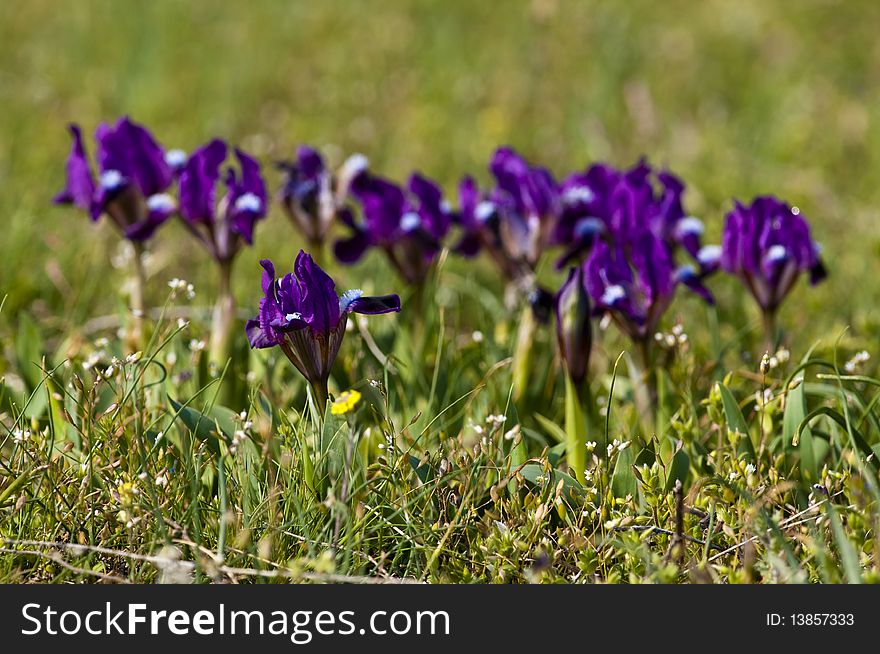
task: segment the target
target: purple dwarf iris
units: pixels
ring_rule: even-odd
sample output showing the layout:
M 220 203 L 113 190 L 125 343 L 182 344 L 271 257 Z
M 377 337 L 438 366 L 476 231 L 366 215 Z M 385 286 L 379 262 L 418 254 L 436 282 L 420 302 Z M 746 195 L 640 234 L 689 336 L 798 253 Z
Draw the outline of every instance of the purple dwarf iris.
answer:
M 721 267 L 727 272 L 739 276 L 759 304 L 770 329 L 778 307 L 794 286 L 802 272 L 808 272 L 810 284 L 815 285 L 828 275 L 819 254 L 819 246 L 812 238 L 808 223 L 797 209 L 772 196 L 762 196 L 754 199 L 750 206 L 736 202 L 733 210 L 727 215 L 722 242 Z
M 307 146 L 303 145 L 298 148 L 295 161 L 278 163 L 279 168 L 285 172 L 286 178 L 279 195 L 280 200 L 291 221 L 313 247 L 322 247 L 329 230 L 340 211 L 344 209 L 351 183 L 367 166 L 367 159 L 362 155 L 354 155 L 348 158 L 334 177 L 328 169 L 322 157 L 317 151 Z
M 72 148 L 66 164 L 66 186 L 53 200 L 60 204 L 72 204 L 89 213 L 93 220 L 97 220 L 104 212 L 110 217 L 127 239 L 138 242 L 148 240 L 158 227 L 176 211 L 176 205 L 172 197 L 165 192 L 173 183 L 173 171 L 166 158 L 166 154 L 147 129 L 131 121 L 128 117 L 123 117 L 111 126 L 103 123 L 96 129 L 98 180 L 93 177 L 80 128 L 72 123 L 69 128 L 73 138 Z
M 568 277 L 555 297 L 557 337 L 560 353 L 569 376 L 577 387 L 581 386 L 586 378 L 592 342 L 591 315 L 591 306 L 584 266 L 578 266 L 571 269 Z
M 666 244 L 650 230 L 643 230 L 627 242 L 610 244 L 603 240 L 596 242 L 585 264 L 586 284 L 598 314 L 608 313 L 633 341 L 644 343 L 655 331 L 663 314 L 670 304 L 678 284 L 684 284 L 696 292 L 709 303 L 714 302 L 694 268 L 686 265 L 676 268 Z
M 452 213 L 444 200 L 439 186 L 429 179 L 417 173 L 410 176 L 406 190 L 382 178 L 361 171 L 351 183 L 351 192 L 362 207 L 363 223 L 356 222 L 351 212 L 344 210 L 340 213 L 340 220 L 349 226 L 353 232 L 350 237 L 335 242 L 335 255 L 342 262 L 348 264 L 358 261 L 369 247 L 381 247 L 402 278 L 408 283 L 419 286 L 424 282 L 448 232 L 453 219 Z
M 686 214 L 683 205 L 684 183 L 675 175 L 667 171 L 655 172 L 647 162 L 643 160 L 629 170 L 621 171 L 604 164 L 594 164 L 583 173 L 576 173 L 567 178 L 560 187 L 561 205 L 560 217 L 552 236 L 553 244 L 565 246 L 564 252 L 557 262 L 558 269 L 587 256 L 597 241 L 604 240 L 610 243 L 625 242 L 644 230 L 648 230 L 664 243 L 672 257 L 678 249 L 684 249 L 693 260 L 695 273 L 702 279 L 719 267 L 720 247 L 712 245 L 702 246 L 703 224 L 699 219 Z
M 521 284 L 524 279 L 528 279 L 536 267 L 556 220 L 559 204 L 557 185 L 552 175 L 547 169 L 531 165 L 511 148 L 503 147 L 494 152 L 489 168 L 495 180 L 495 186 L 490 193 L 480 193 L 474 180 L 469 177 L 464 178 L 459 186 L 460 208 L 458 219 L 464 234 L 455 250 L 466 256 L 473 256 L 481 249 L 488 251 L 508 280 Z
M 239 251 L 242 241 L 252 245 L 254 228 L 257 221 L 265 217 L 267 209 L 267 193 L 258 162 L 238 148 L 234 150 L 239 167 L 238 171 L 230 165 L 222 176 L 227 191 L 219 202 L 215 201 L 217 185 L 221 177 L 221 167 L 227 158 L 228 146 L 221 140 L 215 139 L 192 153 L 181 170 L 179 180 L 180 212 L 187 226 L 205 246 L 217 261 L 230 262 Z
M 278 346 L 311 385 L 322 410 L 327 398 L 327 384 L 332 366 L 344 337 L 346 320 L 349 313 L 378 314 L 400 311 L 400 300 L 398 296 L 365 297 L 360 289 L 347 291 L 341 297 L 337 295 L 334 281 L 313 261 L 310 255 L 300 250 L 294 264 L 294 273 L 276 279 L 275 266 L 268 260 L 260 261 L 263 268 L 262 285 L 264 296 L 261 300 L 258 316 L 246 323 L 246 332 L 252 348 L 267 348 Z

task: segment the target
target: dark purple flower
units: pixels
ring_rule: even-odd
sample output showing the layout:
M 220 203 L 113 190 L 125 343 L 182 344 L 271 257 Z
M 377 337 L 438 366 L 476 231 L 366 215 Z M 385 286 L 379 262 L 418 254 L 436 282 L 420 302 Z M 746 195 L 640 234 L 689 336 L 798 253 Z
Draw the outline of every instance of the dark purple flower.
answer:
M 572 381 L 579 386 L 585 381 L 587 372 L 592 342 L 591 315 L 591 304 L 586 282 L 586 276 L 583 264 L 571 269 L 567 279 L 556 295 L 555 302 L 557 337 L 560 354 L 565 364 L 566 370 Z
M 592 298 L 596 313 L 611 315 L 625 333 L 635 341 L 645 340 L 655 332 L 662 316 L 672 300 L 676 287 L 681 283 L 694 290 L 708 302 L 713 303 L 712 297 L 702 284 L 696 271 L 690 266 L 676 267 L 664 242 L 649 230 L 644 230 L 630 239 L 626 244 L 620 243 L 610 244 L 602 239 L 596 243 L 584 265 L 586 274 L 586 285 Z
M 347 264 L 353 263 L 360 259 L 369 247 L 382 248 L 403 279 L 410 284 L 419 285 L 424 282 L 448 232 L 453 218 L 452 213 L 443 199 L 441 190 L 437 184 L 416 172 L 410 177 L 405 190 L 392 182 L 362 171 L 351 183 L 351 193 L 362 207 L 363 221 L 358 223 L 349 210 L 340 211 L 340 220 L 352 230 L 352 236 L 335 242 L 335 254 L 340 261 Z
M 739 276 L 765 313 L 773 313 L 791 290 L 802 272 L 808 272 L 810 284 L 816 284 L 828 276 L 820 257 L 818 244 L 812 239 L 808 223 L 797 209 L 772 196 L 762 196 L 754 199 L 749 207 L 737 201 L 733 210 L 727 215 L 722 241 L 721 266 L 727 272 Z
M 285 172 L 286 178 L 279 194 L 280 201 L 292 222 L 311 244 L 319 245 L 323 243 L 333 222 L 345 205 L 351 183 L 367 166 L 367 159 L 361 155 L 354 155 L 348 158 L 334 177 L 326 167 L 323 159 L 317 151 L 307 146 L 303 145 L 298 148 L 296 160 L 277 164 Z
M 318 392 L 325 394 L 327 381 L 345 333 L 346 319 L 349 313 L 380 314 L 400 311 L 399 296 L 365 297 L 360 289 L 347 291 L 341 297 L 337 295 L 334 281 L 313 261 L 310 255 L 301 250 L 295 261 L 294 272 L 277 279 L 274 266 L 270 260 L 261 261 L 263 271 L 262 287 L 264 296 L 261 300 L 258 316 L 246 323 L 246 332 L 252 348 L 280 347 L 288 358 Z
M 631 241 L 633 235 L 648 230 L 664 243 L 673 259 L 679 248 L 685 250 L 695 264 L 695 272 L 700 280 L 717 269 L 720 250 L 717 246 L 702 246 L 703 223 L 698 219 L 686 214 L 683 205 L 684 184 L 678 177 L 667 171 L 656 172 L 643 160 L 629 170 L 622 171 L 604 164 L 594 164 L 583 173 L 576 173 L 567 178 L 560 187 L 561 205 L 560 217 L 552 236 L 552 244 L 564 246 L 564 252 L 557 262 L 558 269 L 587 256 L 596 242 L 601 239 L 610 243 Z
M 146 241 L 177 209 L 172 197 L 165 192 L 173 182 L 173 171 L 166 161 L 166 154 L 147 130 L 124 116 L 112 126 L 101 124 L 96 130 L 98 177 L 97 182 L 93 176 L 79 126 L 73 124 L 69 127 L 73 140 L 66 167 L 66 187 L 53 198 L 57 204 L 72 204 L 89 213 L 95 221 L 105 212 L 127 238 L 134 241 Z
M 473 179 L 467 176 L 459 185 L 460 209 L 457 220 L 464 234 L 455 250 L 467 256 L 473 256 L 480 248 L 488 251 L 509 280 L 519 283 L 531 276 L 550 237 L 559 209 L 559 195 L 556 183 L 551 173 L 545 168 L 533 166 L 511 148 L 504 147 L 498 149 L 493 156 L 489 168 L 495 180 L 495 187 L 489 193 L 480 193 Z
M 179 180 L 180 212 L 186 224 L 218 261 L 230 261 L 238 253 L 242 242 L 252 244 L 255 224 L 267 214 L 267 193 L 258 162 L 238 148 L 234 150 L 239 169 L 231 165 L 221 172 L 221 167 L 227 158 L 228 148 L 225 142 L 215 139 L 192 153 L 181 171 Z M 216 196 L 221 174 L 226 188 L 225 195 L 218 201 Z

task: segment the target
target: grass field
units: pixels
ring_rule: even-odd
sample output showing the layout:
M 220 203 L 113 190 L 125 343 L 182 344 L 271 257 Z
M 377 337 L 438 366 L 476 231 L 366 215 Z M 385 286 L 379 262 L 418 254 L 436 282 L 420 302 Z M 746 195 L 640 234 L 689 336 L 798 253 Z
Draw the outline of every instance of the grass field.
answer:
M 880 582 L 880 418 L 877 374 L 880 175 L 880 5 L 870 2 L 657 2 L 598 3 L 555 0 L 376 2 L 55 2 L 36 0 L 0 8 L 0 301 L 0 582 L 415 579 L 433 582 Z M 239 307 L 233 363 L 219 381 L 196 344 L 209 338 L 211 307 L 218 289 L 214 267 L 177 220 L 163 226 L 148 248 L 148 345 L 106 380 L 94 373 L 133 353 L 118 332 L 126 322 L 128 269 L 116 230 L 50 200 L 63 185 L 69 121 L 86 131 L 126 113 L 149 127 L 166 147 L 190 150 L 218 135 L 260 158 L 273 193 L 282 181 L 270 162 L 291 157 L 298 143 L 311 143 L 336 164 L 353 151 L 367 155 L 372 169 L 400 181 L 415 169 L 439 181 L 455 204 L 458 179 L 467 172 L 488 183 L 487 163 L 498 145 L 509 144 L 562 177 L 597 160 L 627 167 L 644 155 L 687 180 L 686 207 L 705 222 L 707 243 L 718 242 L 731 201 L 771 192 L 800 207 L 822 247 L 830 278 L 814 288 L 799 283 L 779 315 L 785 354 L 763 373 L 760 315 L 735 278 L 717 274 L 707 281 L 719 301 L 714 309 L 680 291 L 660 328 L 689 336 L 663 352 L 652 430 L 636 412 L 627 339 L 595 322 L 589 382 L 596 409 L 586 439 L 600 444 L 590 457 L 591 480 L 582 484 L 566 473 L 564 377 L 551 324 L 535 333 L 528 386 L 513 392 L 511 359 L 519 315 L 504 304 L 504 284 L 486 256 L 469 261 L 445 252 L 421 295 L 401 282 L 378 251 L 353 267 L 326 263 L 339 288 L 401 294 L 401 313 L 377 317 L 347 336 L 331 380 L 332 394 L 354 387 L 364 395 L 356 413 L 321 418 L 309 405 L 306 384 L 278 350 L 248 350 L 243 321 L 258 311 L 260 260 L 269 257 L 285 272 L 304 242 L 276 204 L 236 263 L 233 288 Z M 537 274 L 553 290 L 565 280 L 546 256 Z M 195 298 L 170 292 L 173 277 L 194 283 Z M 846 367 L 861 350 L 874 357 Z

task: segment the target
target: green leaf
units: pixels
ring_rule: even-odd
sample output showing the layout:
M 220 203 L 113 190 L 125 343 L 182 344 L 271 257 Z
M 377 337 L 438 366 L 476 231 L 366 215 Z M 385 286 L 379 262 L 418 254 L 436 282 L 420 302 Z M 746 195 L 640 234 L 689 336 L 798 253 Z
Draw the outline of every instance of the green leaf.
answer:
M 783 420 L 783 450 L 788 451 L 796 447 L 799 453 L 800 469 L 805 478 L 809 481 L 814 481 L 818 479 L 823 461 L 828 449 L 825 442 L 815 438 L 807 425 L 798 433 L 798 429 L 806 416 L 806 385 L 802 377 L 797 386 L 789 390 L 787 395 Z
M 611 482 L 612 491 L 616 498 L 623 498 L 629 495 L 635 496 L 637 492 L 637 481 L 633 469 L 633 465 L 635 458 L 632 445 L 631 445 L 618 454 Z
M 204 414 L 190 407 L 180 404 L 169 395 L 168 399 L 176 413 L 195 438 L 203 441 L 213 454 L 220 457 L 221 451 L 219 445 L 220 441 L 229 444 L 235 431 L 235 418 L 237 414 L 227 407 L 215 406 L 210 410 L 208 414 Z
M 535 412 L 533 415 L 541 427 L 558 443 L 566 443 L 566 431 L 557 424 L 542 414 Z
M 690 468 L 690 456 L 680 447 L 674 455 L 668 471 L 665 488 L 666 492 L 670 492 L 674 489 L 676 480 L 680 480 L 682 484 L 685 488 L 689 478 Z
M 431 469 L 428 463 L 420 463 L 420 459 L 412 455 L 408 455 L 408 460 L 411 466 L 422 483 L 427 483 Z
M 745 454 L 754 459 L 755 454 L 747 423 L 733 395 L 724 383 L 719 383 L 718 387 L 722 402 L 729 432 L 737 432 L 741 435 L 738 442 L 738 452 L 740 455 Z
M 575 479 L 571 476 L 557 469 L 551 469 L 549 474 L 551 475 L 550 483 L 553 488 L 562 480 L 563 486 L 563 496 L 567 499 L 575 499 L 583 496 L 584 492 L 583 486 Z M 536 485 L 542 485 L 537 479 L 544 476 L 548 473 L 542 465 L 535 463 L 529 463 L 519 469 L 519 474 L 530 483 Z
M 830 407 L 823 406 L 817 408 L 809 413 L 804 419 L 799 426 L 799 432 L 801 432 L 810 425 L 813 419 L 821 415 L 824 415 L 830 418 L 846 431 L 852 435 L 852 440 L 855 448 L 861 451 L 866 457 L 865 462 L 869 464 L 875 472 L 880 473 L 880 464 L 874 451 L 857 428 L 853 425 L 849 424 L 844 416 Z
M 861 583 L 861 569 L 858 554 L 854 546 L 847 536 L 844 530 L 836 509 L 830 501 L 825 504 L 826 510 L 833 536 L 838 548 L 841 561 L 847 581 L 851 584 L 857 584 Z
M 15 340 L 15 351 L 17 367 L 22 377 L 28 386 L 28 390 L 32 391 L 38 387 L 42 381 L 43 375 L 40 366 L 42 355 L 43 343 L 37 324 L 23 311 L 19 316 L 17 334 Z

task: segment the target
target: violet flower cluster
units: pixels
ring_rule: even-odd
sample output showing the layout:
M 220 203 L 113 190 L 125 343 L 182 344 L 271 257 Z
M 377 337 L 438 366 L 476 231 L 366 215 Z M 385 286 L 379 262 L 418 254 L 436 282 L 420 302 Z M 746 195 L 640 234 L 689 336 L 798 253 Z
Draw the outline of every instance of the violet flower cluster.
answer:
M 584 267 L 584 277 L 596 314 L 608 314 L 629 338 L 643 345 L 656 330 L 679 285 L 684 285 L 712 305 L 714 298 L 704 284 L 705 278 L 719 268 L 720 247 L 702 244 L 703 223 L 686 213 L 683 206 L 684 183 L 669 171 L 657 172 L 644 160 L 629 170 L 621 171 L 604 164 L 595 164 L 584 172 L 571 175 L 561 185 L 561 211 L 553 233 L 552 243 L 564 246 L 564 252 L 557 261 L 557 269 L 572 264 Z M 682 264 L 676 260 L 680 257 L 686 258 Z
M 737 202 L 727 217 L 721 246 L 703 244 L 703 223 L 684 210 L 685 183 L 668 170 L 656 170 L 645 159 L 625 171 L 599 162 L 557 181 L 549 170 L 530 162 L 508 146 L 497 149 L 487 166 L 493 182 L 482 190 L 472 176 L 463 177 L 458 188 L 459 209 L 451 208 L 438 184 L 416 171 L 403 187 L 370 171 L 364 156 L 355 154 L 334 172 L 315 149 L 300 145 L 294 160 L 277 164 L 285 177 L 276 197 L 291 221 L 316 254 L 330 238 L 333 223 L 340 222 L 348 233 L 335 241 L 333 251 L 342 264 L 355 264 L 371 249 L 381 250 L 404 282 L 421 288 L 445 247 L 469 258 L 486 251 L 503 278 L 544 315 L 555 305 L 558 344 L 569 376 L 579 386 L 584 382 L 592 339 L 590 316 L 609 316 L 632 341 L 645 349 L 681 285 L 712 305 L 714 298 L 704 282 L 719 268 L 742 279 L 769 324 L 803 272 L 813 285 L 827 276 L 808 224 L 797 209 L 772 196 L 761 196 L 748 205 Z M 66 167 L 66 185 L 54 201 L 77 206 L 95 220 L 106 213 L 124 237 L 137 243 L 148 239 L 175 213 L 224 270 L 226 295 L 231 263 L 242 247 L 253 243 L 256 224 L 268 215 L 268 188 L 256 159 L 216 138 L 188 156 L 179 150 L 165 151 L 148 131 L 125 116 L 112 125 L 101 124 L 95 132 L 97 175 L 93 174 L 80 127 L 70 125 L 73 143 Z M 245 326 L 252 348 L 279 347 L 323 397 L 330 369 L 341 342 L 347 313 L 384 313 L 401 309 L 398 296 L 367 298 L 352 290 L 338 299 L 332 279 L 302 251 L 292 273 L 276 280 L 272 262 L 262 261 L 265 270 L 260 314 Z M 555 269 L 569 268 L 569 276 L 555 296 L 539 286 L 535 275 L 547 249 L 559 248 Z M 224 309 L 226 331 L 235 304 L 230 299 Z

